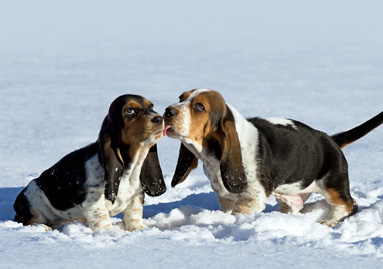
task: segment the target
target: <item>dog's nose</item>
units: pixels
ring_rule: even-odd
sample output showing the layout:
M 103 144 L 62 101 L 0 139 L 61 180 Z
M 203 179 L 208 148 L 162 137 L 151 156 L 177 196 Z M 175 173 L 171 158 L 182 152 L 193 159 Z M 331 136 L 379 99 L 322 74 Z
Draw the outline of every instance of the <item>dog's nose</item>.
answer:
M 157 125 L 158 125 L 162 124 L 163 120 L 163 118 L 159 115 L 154 116 L 151 120 L 151 121 Z
M 164 113 L 165 118 L 169 118 L 174 117 L 177 113 L 175 109 L 171 107 L 167 107 L 165 111 L 165 115 Z

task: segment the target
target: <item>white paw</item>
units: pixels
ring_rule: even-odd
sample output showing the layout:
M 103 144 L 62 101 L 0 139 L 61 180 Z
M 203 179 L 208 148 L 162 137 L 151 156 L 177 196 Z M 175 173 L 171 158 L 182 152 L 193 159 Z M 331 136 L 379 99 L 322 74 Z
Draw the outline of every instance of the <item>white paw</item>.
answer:
M 38 227 L 42 227 L 44 228 L 46 232 L 51 231 L 53 231 L 52 227 L 48 226 L 44 224 L 41 224 L 35 223 L 30 225 Z
M 126 230 L 131 232 L 135 231 L 139 231 L 146 228 L 148 227 L 142 222 L 142 219 L 141 221 L 137 221 L 133 220 L 126 224 Z
M 339 224 L 339 221 L 321 220 L 323 221 L 320 221 L 320 224 L 325 225 L 329 227 L 333 227 Z

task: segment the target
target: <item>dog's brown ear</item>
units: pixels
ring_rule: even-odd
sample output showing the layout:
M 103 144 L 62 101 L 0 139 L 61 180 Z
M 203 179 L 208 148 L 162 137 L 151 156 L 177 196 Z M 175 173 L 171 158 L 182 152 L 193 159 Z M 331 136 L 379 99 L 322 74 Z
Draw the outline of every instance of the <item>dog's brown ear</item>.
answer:
M 166 187 L 162 172 L 159 161 L 157 150 L 157 144 L 151 147 L 145 160 L 142 166 L 140 177 L 141 184 L 144 192 L 151 196 L 158 196 L 162 194 L 166 191 Z
M 178 184 L 183 182 L 186 179 L 190 172 L 198 166 L 198 160 L 193 153 L 189 150 L 181 143 L 178 160 L 175 173 L 172 180 L 171 185 L 173 187 L 174 187 Z
M 102 127 L 100 131 L 99 138 L 99 148 L 100 146 L 99 156 L 101 163 L 105 171 L 104 179 L 105 187 L 105 198 L 109 200 L 113 203 L 115 202 L 118 192 L 119 185 L 122 174 L 124 170 L 124 163 L 121 154 L 118 140 L 119 136 L 114 129 L 112 122 L 107 115 L 103 122 Z
M 223 136 L 222 143 L 222 154 L 220 162 L 220 167 L 222 180 L 225 187 L 229 192 L 236 193 L 240 193 L 244 191 L 247 187 L 247 179 L 245 174 L 242 160 L 241 151 L 238 135 L 235 126 L 234 118 L 229 108 L 226 108 L 226 115 L 221 119 L 220 126 L 221 131 Z

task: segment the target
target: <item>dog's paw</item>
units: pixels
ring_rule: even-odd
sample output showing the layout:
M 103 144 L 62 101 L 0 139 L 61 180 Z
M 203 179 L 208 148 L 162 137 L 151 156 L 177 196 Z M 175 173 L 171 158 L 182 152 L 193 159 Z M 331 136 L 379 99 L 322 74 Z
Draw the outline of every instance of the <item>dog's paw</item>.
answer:
M 138 221 L 134 221 L 134 220 L 126 224 L 126 230 L 131 232 L 135 231 L 139 231 L 144 229 L 148 227 L 141 221 L 143 220 Z
M 48 226 L 49 225 L 35 223 L 30 225 L 38 227 L 40 227 L 44 228 L 46 232 L 51 231 L 53 231 L 52 227 Z
M 339 224 L 339 221 L 321 220 L 323 221 L 318 222 L 321 224 L 329 227 L 333 227 Z

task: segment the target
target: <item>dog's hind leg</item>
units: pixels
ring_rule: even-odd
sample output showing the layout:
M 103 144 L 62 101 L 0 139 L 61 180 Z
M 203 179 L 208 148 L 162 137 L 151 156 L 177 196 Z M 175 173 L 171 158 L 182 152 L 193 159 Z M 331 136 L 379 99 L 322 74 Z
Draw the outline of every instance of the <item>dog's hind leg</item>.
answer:
M 331 185 L 328 183 L 322 193 L 329 204 L 330 204 L 331 208 L 330 212 L 326 220 L 321 221 L 322 224 L 332 227 L 340 223 L 344 219 L 349 216 L 353 215 L 357 212 L 358 208 L 357 204 L 350 194 L 348 185 L 349 183 L 347 175 L 343 175 L 337 182 L 342 184 L 335 184 Z
M 34 223 L 30 225 L 32 226 L 41 227 L 45 229 L 46 232 L 54 230 L 53 229 L 53 228 L 45 224 Z
M 44 215 L 39 212 L 32 207 L 28 199 L 27 198 L 27 194 L 29 186 L 21 192 L 17 197 L 14 204 L 14 209 L 16 213 L 14 220 L 17 222 L 21 223 L 24 225 L 30 225 L 43 226 L 47 231 L 52 230 L 49 226 L 45 225 L 48 224 L 48 220 L 44 217 Z M 32 187 L 34 186 L 32 183 Z

